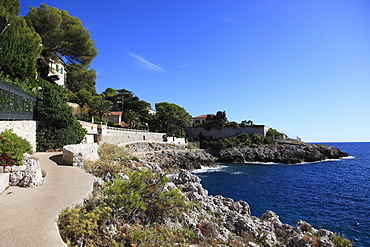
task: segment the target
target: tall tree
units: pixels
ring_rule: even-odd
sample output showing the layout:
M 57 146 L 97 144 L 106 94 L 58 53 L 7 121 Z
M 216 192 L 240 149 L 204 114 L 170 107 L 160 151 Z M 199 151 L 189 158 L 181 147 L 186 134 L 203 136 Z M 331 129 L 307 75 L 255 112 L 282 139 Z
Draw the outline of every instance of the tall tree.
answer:
M 35 111 L 35 117 L 38 121 L 37 134 L 37 149 L 40 151 L 45 151 L 51 149 L 59 149 L 68 144 L 75 144 L 80 142 L 84 137 L 86 132 L 72 114 L 72 108 L 67 105 L 66 91 L 63 87 L 46 82 L 42 86 L 42 98 L 37 103 Z
M 72 63 L 74 64 L 69 64 L 66 68 L 68 72 L 68 74 L 66 82 L 66 87 L 73 92 L 76 93 L 83 89 L 84 89 L 90 92 L 94 95 L 96 94 L 95 83 L 96 85 L 96 71 L 93 69 L 89 69 L 85 66 L 78 64 Z
M 36 32 L 41 36 L 44 47 L 43 54 L 44 57 L 56 60 L 61 59 L 67 64 L 72 63 L 88 66 L 97 54 L 97 50 L 92 39 L 90 38 L 90 34 L 83 26 L 79 18 L 70 16 L 67 11 L 51 7 L 45 4 L 41 4 L 40 7 L 31 7 L 29 12 L 25 17 L 28 23 L 35 28 Z
M 163 132 L 167 133 L 167 135 L 172 136 L 183 137 L 187 136 L 183 129 L 185 127 L 189 127 L 191 124 L 191 116 L 184 108 L 173 103 L 162 102 L 160 103 L 156 103 L 155 107 L 157 111 L 152 122 L 151 121 L 150 127 L 152 131 Z
M 2 19 L 10 24 L 0 35 L 0 71 L 9 76 L 13 79 L 17 78 L 23 80 L 27 78 L 35 78 L 36 74 L 36 60 L 42 49 L 40 36 L 36 33 L 32 27 L 28 26 L 24 19 L 15 15 L 19 10 L 16 3 L 13 4 L 16 5 L 12 7 L 11 2 L 16 2 L 17 1 L 6 1 L 0 3 L 0 14 L 3 18 Z

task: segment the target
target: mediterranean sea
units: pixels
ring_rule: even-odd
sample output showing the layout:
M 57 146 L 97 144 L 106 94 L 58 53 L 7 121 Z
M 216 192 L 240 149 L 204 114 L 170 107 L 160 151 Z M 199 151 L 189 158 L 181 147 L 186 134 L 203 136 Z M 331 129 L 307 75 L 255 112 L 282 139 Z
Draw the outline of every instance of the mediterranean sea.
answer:
M 282 222 L 294 226 L 300 220 L 304 220 L 318 229 L 322 228 L 330 230 L 354 241 L 355 245 L 361 247 L 370 246 L 370 142 L 348 143 L 320 143 L 338 148 L 350 155 L 347 159 L 333 160 L 295 165 L 271 164 L 222 164 L 216 169 L 207 169 L 194 172 L 202 179 L 202 186 L 208 190 L 210 195 L 218 195 L 248 202 L 251 208 L 251 214 L 260 217 L 266 210 L 271 210 L 278 214 Z

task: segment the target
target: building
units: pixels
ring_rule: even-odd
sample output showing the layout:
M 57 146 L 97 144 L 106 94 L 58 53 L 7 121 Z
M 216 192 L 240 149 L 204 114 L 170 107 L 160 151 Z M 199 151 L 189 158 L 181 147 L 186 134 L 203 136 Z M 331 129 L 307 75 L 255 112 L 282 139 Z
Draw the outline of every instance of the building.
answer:
M 65 86 L 67 74 L 65 67 L 62 62 L 56 62 L 50 59 L 48 62 L 49 62 L 49 72 L 48 77 L 55 77 L 55 78 L 54 82 L 59 85 L 64 86 Z
M 117 125 L 121 125 L 121 127 L 124 123 L 122 121 L 122 111 L 113 111 L 111 112 L 107 115 L 108 122 L 109 121 L 113 122 Z
M 147 107 L 148 113 L 151 115 L 155 115 L 156 114 L 156 110 L 152 109 L 151 107 Z
M 214 116 L 214 114 L 206 114 L 208 115 L 203 115 L 197 116 L 192 118 L 192 124 L 199 123 L 197 124 L 201 124 L 205 123 L 208 116 Z

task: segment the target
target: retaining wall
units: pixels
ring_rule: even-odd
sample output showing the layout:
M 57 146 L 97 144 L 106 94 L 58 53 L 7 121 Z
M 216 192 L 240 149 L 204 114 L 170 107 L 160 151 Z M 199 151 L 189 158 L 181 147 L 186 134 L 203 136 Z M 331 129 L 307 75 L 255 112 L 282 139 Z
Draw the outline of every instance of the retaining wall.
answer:
M 200 133 L 207 138 L 211 137 L 216 139 L 223 138 L 231 138 L 236 136 L 240 134 L 246 133 L 250 135 L 250 136 L 254 134 L 259 134 L 265 137 L 267 132 L 269 128 L 267 127 L 256 127 L 250 126 L 252 127 L 238 127 L 240 128 L 227 127 L 223 128 L 220 130 L 213 128 L 211 130 L 207 130 L 203 128 L 186 128 L 185 131 L 187 133 L 187 137 L 190 138 L 198 138 Z
M 114 144 L 118 145 L 123 143 L 139 141 L 145 141 L 152 142 L 150 141 L 158 142 L 162 142 L 163 140 L 163 136 L 165 133 L 140 132 L 131 132 L 118 130 L 108 129 L 104 129 L 100 137 L 99 144 L 106 143 Z
M 0 121 L 0 132 L 2 132 L 7 129 L 11 129 L 14 131 L 11 131 L 26 140 L 30 143 L 32 147 L 34 152 L 36 151 L 36 121 L 30 120 L 25 120 L 21 121 Z

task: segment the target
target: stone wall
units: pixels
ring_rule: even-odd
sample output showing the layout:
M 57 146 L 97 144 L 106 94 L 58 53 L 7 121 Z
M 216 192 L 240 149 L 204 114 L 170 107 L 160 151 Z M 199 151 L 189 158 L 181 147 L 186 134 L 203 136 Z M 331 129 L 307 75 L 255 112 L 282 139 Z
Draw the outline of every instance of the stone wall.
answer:
M 0 195 L 9 185 L 9 177 L 10 173 L 0 173 Z
M 74 166 L 82 167 L 83 165 L 83 161 L 85 160 L 96 161 L 99 159 L 98 150 L 98 144 L 94 143 L 92 144 L 84 144 L 68 145 L 63 147 L 63 160 L 64 160 L 68 163 L 73 165 Z
M 106 143 L 114 144 L 118 145 L 124 143 L 139 141 L 158 142 L 162 142 L 163 140 L 163 135 L 165 135 L 165 133 L 156 133 L 140 131 L 134 132 L 133 130 L 132 132 L 112 129 L 110 128 L 106 128 L 108 129 L 103 129 L 101 134 L 100 137 L 99 144 Z
M 242 127 L 236 128 L 230 127 L 226 127 L 220 130 L 213 128 L 209 131 L 203 128 L 186 128 L 185 131 L 187 133 L 187 137 L 190 138 L 198 138 L 200 132 L 204 136 L 208 138 L 210 137 L 218 139 L 219 138 L 231 138 L 243 133 L 246 133 L 250 135 L 250 136 L 254 134 L 259 134 L 265 137 L 267 132 L 269 128 L 267 127 L 256 127 L 250 126 L 252 127 Z
M 26 120 L 22 121 L 0 121 L 0 132 L 1 132 L 7 129 L 12 129 L 14 133 L 26 140 L 30 143 L 33 149 L 33 151 L 36 151 L 36 121 L 29 120 Z

